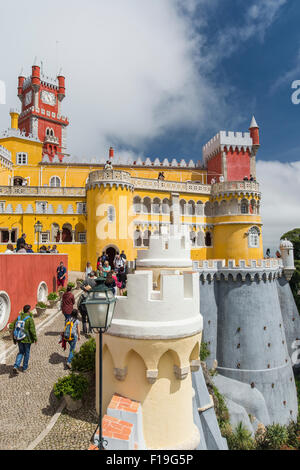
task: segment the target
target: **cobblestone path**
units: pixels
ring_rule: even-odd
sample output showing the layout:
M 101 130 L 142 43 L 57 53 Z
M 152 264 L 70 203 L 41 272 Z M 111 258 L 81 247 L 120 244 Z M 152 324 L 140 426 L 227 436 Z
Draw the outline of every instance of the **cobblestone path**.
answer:
M 65 352 L 58 343 L 63 326 L 63 316 L 60 312 L 53 322 L 44 329 L 38 333 L 38 343 L 31 346 L 31 355 L 28 369 L 24 374 L 21 369 L 16 377 L 12 371 L 17 351 L 8 357 L 6 364 L 0 364 L 0 449 L 5 450 L 25 449 L 46 427 L 59 406 L 59 402 L 53 394 L 53 386 L 59 377 L 66 375 L 70 372 L 65 367 L 69 346 Z M 86 339 L 81 335 L 81 341 L 76 344 L 76 352 Z

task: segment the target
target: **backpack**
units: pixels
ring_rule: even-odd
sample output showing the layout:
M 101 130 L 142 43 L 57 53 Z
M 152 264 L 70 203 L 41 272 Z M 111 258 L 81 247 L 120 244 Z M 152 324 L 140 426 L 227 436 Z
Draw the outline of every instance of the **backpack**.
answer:
M 27 335 L 25 331 L 25 324 L 26 320 L 30 318 L 29 314 L 28 316 L 26 316 L 22 321 L 21 319 L 21 315 L 19 315 L 15 325 L 15 328 L 13 334 L 13 339 L 18 342 L 21 341 L 26 338 Z
M 74 320 L 70 319 L 65 324 L 63 336 L 64 336 L 65 341 L 70 342 L 74 340 L 75 338 L 75 331 L 74 326 L 75 328 L 74 322 L 75 324 Z

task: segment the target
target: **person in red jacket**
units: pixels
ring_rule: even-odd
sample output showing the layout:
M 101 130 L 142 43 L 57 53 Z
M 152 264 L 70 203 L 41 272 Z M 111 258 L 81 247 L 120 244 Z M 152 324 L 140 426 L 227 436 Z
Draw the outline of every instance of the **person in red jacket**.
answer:
M 63 295 L 62 297 L 62 301 L 61 306 L 62 312 L 67 320 L 71 315 L 74 307 L 75 302 L 75 298 L 71 291 L 72 291 L 72 287 L 70 286 L 68 286 L 66 291 Z

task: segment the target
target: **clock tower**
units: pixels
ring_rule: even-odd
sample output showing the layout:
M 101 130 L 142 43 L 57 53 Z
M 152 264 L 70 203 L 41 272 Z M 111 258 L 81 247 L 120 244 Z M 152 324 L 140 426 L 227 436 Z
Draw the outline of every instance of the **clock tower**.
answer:
M 39 139 L 43 144 L 43 157 L 48 157 L 51 162 L 56 155 L 61 163 L 66 155 L 66 130 L 69 123 L 68 119 L 61 114 L 61 103 L 65 96 L 65 78 L 61 72 L 55 79 L 45 76 L 36 59 L 32 68 L 32 75 L 26 78 L 21 71 L 18 80 L 18 96 L 22 104 L 21 112 L 18 124 L 20 131 L 24 131 L 27 135 L 31 134 Z

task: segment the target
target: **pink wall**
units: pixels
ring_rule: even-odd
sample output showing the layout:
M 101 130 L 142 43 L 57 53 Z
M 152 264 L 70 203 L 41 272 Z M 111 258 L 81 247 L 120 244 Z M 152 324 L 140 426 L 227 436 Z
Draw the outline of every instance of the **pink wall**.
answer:
M 207 180 L 208 184 L 211 184 L 212 177 L 213 179 L 214 177 L 217 182 L 219 181 L 219 177 L 222 173 L 222 161 L 221 154 L 219 153 L 208 161 L 207 166 Z
M 47 284 L 48 290 L 48 294 L 56 290 L 56 269 L 62 260 L 68 271 L 68 255 L 44 254 L 0 254 L 0 291 L 5 291 L 9 296 L 11 304 L 11 312 L 9 322 L 13 321 L 17 318 L 18 314 L 26 304 L 31 305 L 33 310 L 37 302 L 37 292 L 39 284 L 43 281 Z

